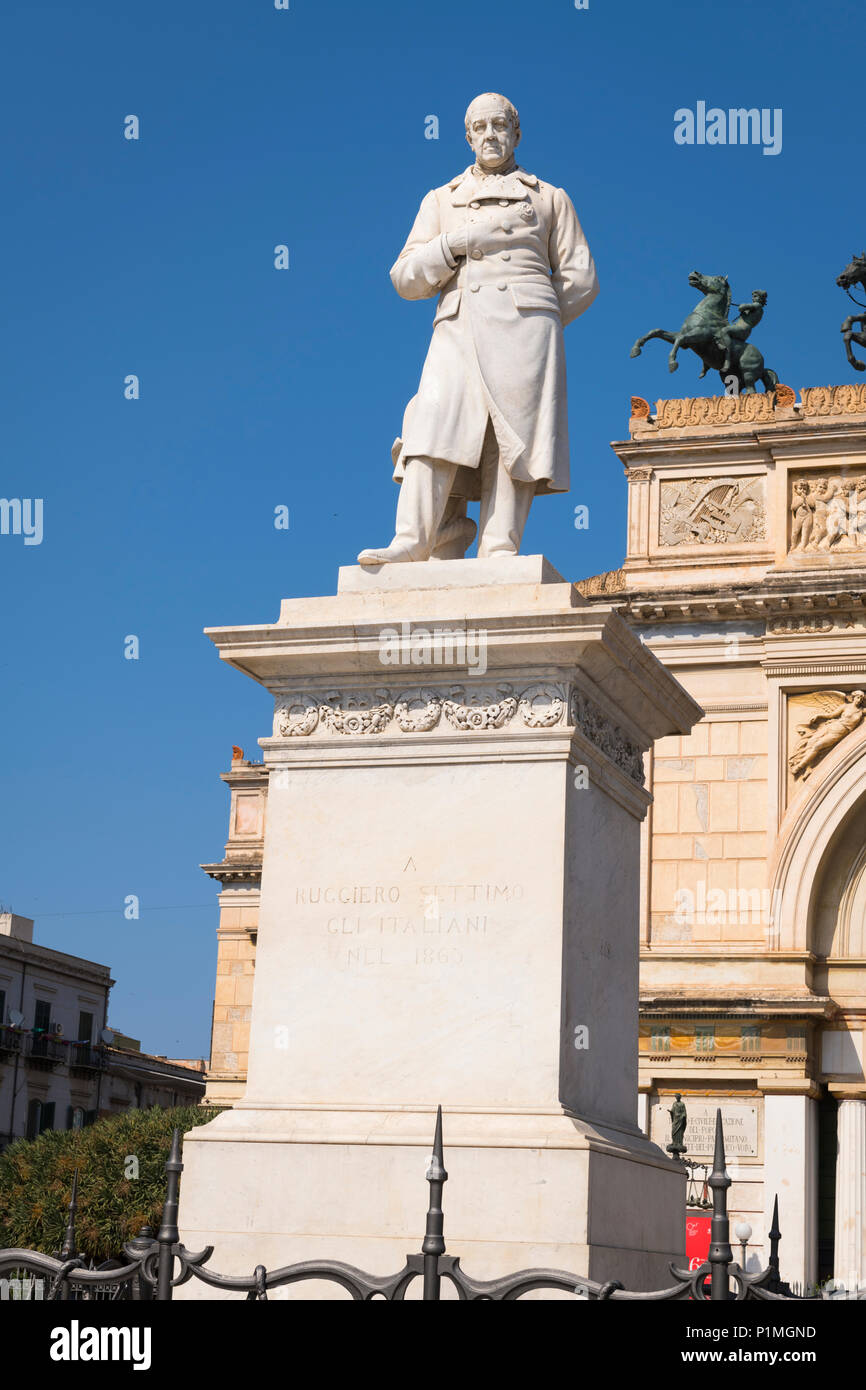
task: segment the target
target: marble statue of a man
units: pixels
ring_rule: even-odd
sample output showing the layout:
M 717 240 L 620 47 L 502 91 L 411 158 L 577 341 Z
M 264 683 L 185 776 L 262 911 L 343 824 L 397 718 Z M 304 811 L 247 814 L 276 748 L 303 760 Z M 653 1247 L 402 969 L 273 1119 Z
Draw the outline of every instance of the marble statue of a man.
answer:
M 517 553 L 534 494 L 569 489 L 569 456 L 565 362 L 562 329 L 589 306 L 599 290 L 594 264 L 572 203 L 564 191 L 540 180 L 515 163 L 514 152 L 521 135 L 517 110 L 504 96 L 488 93 L 474 99 L 466 114 L 466 135 L 476 163 L 424 199 L 407 242 L 390 274 L 399 295 L 409 300 L 439 297 L 430 346 L 417 393 L 405 410 L 402 435 L 393 448 L 394 477 L 401 482 L 394 538 L 386 548 L 364 550 L 357 558 L 362 565 L 462 557 L 475 535 L 475 523 L 466 516 L 466 500 L 481 500 L 478 558 Z

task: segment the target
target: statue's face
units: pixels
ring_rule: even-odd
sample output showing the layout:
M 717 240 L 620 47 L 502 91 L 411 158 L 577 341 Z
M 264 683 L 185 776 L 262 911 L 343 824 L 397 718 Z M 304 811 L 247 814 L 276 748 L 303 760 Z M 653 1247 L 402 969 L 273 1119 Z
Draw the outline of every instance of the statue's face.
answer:
M 467 139 L 475 154 L 478 166 L 487 171 L 493 171 L 510 163 L 515 147 L 515 133 L 509 113 L 499 101 L 481 98 L 470 107 L 468 119 Z
M 859 282 L 861 276 L 866 270 L 866 251 L 859 256 L 855 255 L 852 260 L 838 277 L 836 283 L 842 288 L 846 289 Z

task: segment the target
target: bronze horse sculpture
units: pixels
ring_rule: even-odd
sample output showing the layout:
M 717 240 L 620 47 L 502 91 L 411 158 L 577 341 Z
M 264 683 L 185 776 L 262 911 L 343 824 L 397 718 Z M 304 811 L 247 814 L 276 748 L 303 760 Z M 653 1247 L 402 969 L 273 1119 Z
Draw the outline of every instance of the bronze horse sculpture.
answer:
M 753 327 L 761 319 L 767 297 L 764 291 L 754 291 L 751 302 L 739 306 L 739 318 L 729 323 L 731 292 L 726 276 L 706 276 L 695 270 L 688 275 L 689 284 L 705 296 L 685 320 L 677 334 L 658 328 L 638 339 L 631 350 L 631 357 L 639 356 L 645 343 L 654 338 L 660 338 L 672 344 L 669 360 L 669 371 L 678 369 L 677 354 L 680 348 L 691 348 L 702 360 L 701 379 L 711 369 L 717 370 L 727 391 L 734 395 L 733 383 L 736 382 L 736 394 L 755 394 L 758 380 L 767 392 L 774 391 L 779 381 L 776 373 L 765 366 L 763 356 L 755 346 L 747 341 Z
M 848 316 L 841 326 L 848 361 L 858 371 L 866 370 L 866 363 L 855 358 L 851 345 L 852 341 L 862 347 L 866 347 L 866 334 L 863 330 L 866 319 L 866 313 Z M 839 287 L 843 288 L 855 304 L 866 311 L 866 306 L 855 299 L 851 292 L 851 286 L 858 284 L 866 291 L 866 252 L 856 255 L 837 278 L 836 282 Z M 861 331 L 857 333 L 852 330 L 855 323 L 859 324 Z

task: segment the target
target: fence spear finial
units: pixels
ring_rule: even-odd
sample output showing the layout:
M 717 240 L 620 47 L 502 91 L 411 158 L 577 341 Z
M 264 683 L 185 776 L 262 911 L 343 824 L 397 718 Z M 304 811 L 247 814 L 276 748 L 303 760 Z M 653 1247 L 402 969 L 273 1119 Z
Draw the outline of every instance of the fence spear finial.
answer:
M 179 1243 L 178 1219 L 180 1175 L 183 1169 L 179 1128 L 174 1128 L 169 1157 L 165 1165 L 167 1180 L 166 1198 L 163 1209 L 161 1225 L 156 1238 L 159 1245 L 156 1301 L 170 1301 L 172 1296 L 172 1283 L 174 1259 L 173 1247 Z
M 442 1124 L 442 1110 L 441 1105 L 437 1107 L 437 1114 L 433 1150 L 426 1177 L 430 1187 L 430 1193 L 422 1251 L 424 1258 L 424 1277 L 423 1300 L 438 1300 L 440 1295 L 439 1257 L 445 1252 L 444 1232 L 444 1215 L 441 1204 L 444 1184 L 448 1177 L 444 1164 Z
M 711 1243 L 708 1257 L 712 1272 L 711 1301 L 724 1301 L 728 1299 L 729 1287 L 729 1267 L 733 1260 L 733 1252 L 730 1243 L 730 1225 L 727 1210 L 727 1190 L 732 1183 L 727 1171 L 721 1109 L 717 1107 L 713 1169 L 708 1182 L 713 1194 L 713 1214 L 711 1224 Z
M 770 1250 L 768 1263 L 771 1270 L 771 1274 L 766 1286 L 771 1291 L 778 1291 L 781 1281 L 779 1259 L 779 1242 L 781 1238 L 781 1232 L 779 1228 L 778 1199 L 778 1193 L 774 1198 L 774 1206 L 771 1227 L 769 1232 Z

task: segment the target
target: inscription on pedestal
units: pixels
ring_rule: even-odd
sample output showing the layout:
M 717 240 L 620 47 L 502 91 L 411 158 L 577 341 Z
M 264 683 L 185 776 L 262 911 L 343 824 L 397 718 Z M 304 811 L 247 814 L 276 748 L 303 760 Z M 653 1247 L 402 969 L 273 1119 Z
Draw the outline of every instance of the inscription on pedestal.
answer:
M 503 920 L 496 913 L 507 905 L 523 901 L 524 886 L 516 883 L 402 885 L 382 883 L 297 885 L 292 898 L 295 909 L 332 907 L 350 909 L 321 915 L 323 934 L 336 950 L 337 962 L 343 969 L 365 971 L 372 967 L 405 966 L 454 966 L 463 964 L 467 945 L 491 936 Z

